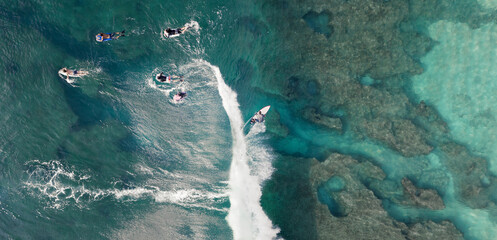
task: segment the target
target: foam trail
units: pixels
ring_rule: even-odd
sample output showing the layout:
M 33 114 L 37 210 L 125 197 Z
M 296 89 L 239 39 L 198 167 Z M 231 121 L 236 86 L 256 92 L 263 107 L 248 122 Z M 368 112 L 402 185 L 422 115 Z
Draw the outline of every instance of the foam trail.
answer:
M 230 122 L 233 141 L 232 153 L 233 153 L 229 177 L 229 198 L 231 205 L 227 217 L 227 222 L 233 231 L 234 239 L 276 239 L 279 229 L 273 226 L 271 221 L 264 212 L 260 204 L 260 198 L 262 194 L 260 177 L 251 174 L 249 164 L 249 158 L 247 155 L 247 144 L 242 127 L 244 123 L 242 117 L 237 100 L 237 94 L 230 87 L 226 85 L 218 67 L 202 60 L 213 72 L 217 80 L 219 93 L 222 99 L 222 103 Z
M 185 24 L 185 26 L 186 26 L 193 29 L 194 30 L 198 32 L 200 28 L 200 27 L 199 23 L 193 20 L 189 21 L 191 22 Z
M 252 118 L 252 117 L 248 119 L 244 124 L 242 128 L 243 129 L 245 129 L 246 125 L 249 123 Z
M 162 92 L 167 96 L 169 96 L 171 92 L 176 90 L 180 88 L 178 86 L 174 86 L 167 89 L 163 88 L 158 86 L 155 81 L 154 78 L 149 77 L 148 76 L 146 80 L 147 82 L 147 83 L 151 88 L 156 89 Z M 157 69 L 153 71 L 157 71 Z
M 191 208 L 199 208 L 222 212 L 227 211 L 223 208 L 218 206 L 226 201 L 227 194 L 224 188 L 219 188 L 212 191 L 204 191 L 192 188 L 190 189 L 173 189 L 165 190 L 153 185 L 137 186 L 126 189 L 112 187 L 114 188 L 101 189 L 84 186 L 91 185 L 91 176 L 78 172 L 56 160 L 52 160 L 48 162 L 41 162 L 37 159 L 26 163 L 28 178 L 24 183 L 24 188 L 28 190 L 31 194 L 47 199 L 48 197 L 48 208 L 63 209 L 66 205 L 75 203 L 77 207 L 86 208 L 88 203 L 110 197 L 120 201 L 136 201 L 142 199 L 152 199 L 159 203 L 169 203 Z M 153 175 L 153 169 L 143 166 L 149 174 Z

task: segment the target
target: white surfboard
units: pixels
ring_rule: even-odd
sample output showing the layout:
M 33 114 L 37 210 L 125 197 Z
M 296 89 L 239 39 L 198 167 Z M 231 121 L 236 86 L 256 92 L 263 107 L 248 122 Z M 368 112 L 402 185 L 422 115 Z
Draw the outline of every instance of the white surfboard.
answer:
M 178 34 L 170 35 L 165 29 L 163 32 L 163 36 L 167 38 L 172 38 L 180 36 L 182 34 Z
M 73 71 L 69 71 L 72 72 L 68 74 L 67 72 L 63 71 L 63 69 L 60 69 L 58 73 L 63 76 L 68 77 L 66 76 L 73 77 L 81 77 L 85 76 L 89 74 L 89 72 L 85 71 L 77 71 L 77 74 L 74 74 Z
M 187 23 L 184 27 L 186 28 L 180 33 L 176 34 L 174 34 L 172 35 L 167 32 L 167 29 L 164 29 L 163 32 L 163 36 L 167 38 L 172 38 L 177 37 L 183 34 L 190 28 L 191 28 L 190 24 Z M 176 27 L 175 31 L 177 29 Z
M 267 106 L 266 106 L 259 111 L 260 112 L 262 113 L 260 114 L 266 115 L 270 108 L 270 105 L 269 105 Z
M 270 108 L 270 105 L 269 105 L 267 106 L 266 106 L 260 110 L 251 118 L 251 122 L 254 123 L 259 122 L 263 122 L 264 120 L 264 116 L 266 115 Z

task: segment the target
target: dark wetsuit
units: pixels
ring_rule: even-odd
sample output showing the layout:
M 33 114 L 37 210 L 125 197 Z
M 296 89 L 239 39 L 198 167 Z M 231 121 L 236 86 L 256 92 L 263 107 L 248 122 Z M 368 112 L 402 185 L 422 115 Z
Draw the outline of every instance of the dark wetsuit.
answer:
M 181 28 L 175 29 L 168 28 L 167 30 L 166 28 L 166 32 L 170 35 L 175 35 L 183 33 L 181 32 Z
M 160 82 L 165 82 L 169 79 L 167 78 L 169 77 L 165 76 L 161 73 L 157 78 Z

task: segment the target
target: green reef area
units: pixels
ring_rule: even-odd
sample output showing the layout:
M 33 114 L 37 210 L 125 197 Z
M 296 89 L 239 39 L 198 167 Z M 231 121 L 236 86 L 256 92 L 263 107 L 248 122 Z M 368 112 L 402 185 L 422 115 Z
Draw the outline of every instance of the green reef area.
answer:
M 280 236 L 289 239 L 495 239 L 496 187 L 495 174 L 491 170 L 492 151 L 474 151 L 479 149 L 452 132 L 457 126 L 434 101 L 420 93 L 424 91 L 421 78 L 430 70 L 430 53 L 445 44 L 431 35 L 430 26 L 443 23 L 458 24 L 471 31 L 496 22 L 496 11 L 477 1 L 422 0 L 418 1 L 394 0 L 311 0 L 307 1 L 287 0 L 269 0 L 256 3 L 265 21 L 251 20 L 254 36 L 267 34 L 263 50 L 255 50 L 253 63 L 264 74 L 251 85 L 260 91 L 273 96 L 278 102 L 267 122 L 268 128 L 274 135 L 273 140 L 277 157 L 273 177 L 265 184 L 262 205 L 276 226 L 281 228 Z M 464 46 L 450 45 L 456 51 Z M 462 66 L 445 66 L 450 69 Z

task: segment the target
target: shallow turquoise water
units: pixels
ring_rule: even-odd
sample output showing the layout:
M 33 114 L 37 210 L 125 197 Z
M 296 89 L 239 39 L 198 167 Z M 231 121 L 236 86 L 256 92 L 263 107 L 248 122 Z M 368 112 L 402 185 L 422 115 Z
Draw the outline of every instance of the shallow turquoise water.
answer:
M 474 30 L 470 29 L 467 25 L 441 21 L 433 24 L 429 28 L 430 36 L 440 43 L 421 61 L 427 65 L 427 71 L 413 79 L 413 87 L 419 98 L 436 106 L 447 123 L 454 138 L 467 144 L 474 153 L 487 157 L 490 169 L 495 176 L 497 170 L 494 162 L 497 158 L 495 132 L 497 128 L 495 121 L 494 93 L 496 88 L 494 79 L 497 75 L 493 66 L 496 50 L 493 43 L 497 34 L 495 24 L 488 24 Z
M 341 194 L 349 190 L 355 179 L 379 202 L 388 219 L 411 226 L 417 223 L 450 221 L 465 239 L 494 239 L 495 233 L 496 174 L 494 84 L 495 40 L 497 32 L 493 18 L 496 4 L 492 1 L 465 1 L 443 4 L 427 13 L 425 3 L 390 1 L 379 3 L 339 2 L 340 7 L 327 9 L 314 1 L 308 9 L 287 1 L 148 2 L 130 1 L 69 2 L 45 1 L 4 1 L 0 5 L 0 119 L 0 238 L 166 239 L 303 239 L 332 238 L 340 234 L 322 237 L 318 206 L 325 206 L 327 217 L 339 222 L 351 213 Z M 369 40 L 368 45 L 345 38 L 362 32 L 375 33 L 377 29 L 360 26 L 342 26 L 336 22 L 360 4 L 380 6 L 385 12 L 376 13 L 374 7 L 369 7 L 368 24 L 387 25 L 381 17 L 406 5 L 415 13 L 403 19 L 381 38 L 358 37 Z M 373 178 L 356 175 L 335 175 L 313 186 L 312 159 L 323 162 L 337 152 L 381 169 L 383 175 Z M 405 204 L 406 193 L 401 183 L 406 177 L 417 187 L 434 190 L 443 201 L 444 208 L 436 210 Z M 398 34 L 402 52 L 409 53 L 404 61 L 387 61 L 398 53 L 395 49 L 377 59 L 375 49 Z M 340 130 L 313 123 L 305 115 L 308 108 L 340 120 L 342 125 Z M 267 124 L 241 129 L 243 124 L 257 109 L 270 104 Z M 177 27 L 189 22 L 199 26 L 174 39 L 161 39 L 160 30 L 170 26 Z M 90 75 L 70 83 L 56 75 L 61 67 L 87 69 Z M 125 29 L 128 36 L 108 43 L 96 43 L 93 36 L 100 31 L 119 31 Z M 179 84 L 160 84 L 152 78 L 161 71 L 184 76 L 186 82 Z M 391 139 L 403 139 L 404 129 L 408 140 L 391 142 L 363 125 L 394 129 Z M 180 104 L 170 99 L 179 90 L 188 91 L 188 97 Z M 392 124 L 374 125 L 377 116 L 392 120 Z M 428 146 L 416 153 L 410 146 L 420 142 Z M 352 43 L 350 52 L 325 49 L 330 46 L 346 50 Z M 405 129 L 394 126 L 403 124 L 399 119 L 411 122 Z M 296 32 L 308 37 L 295 40 Z M 339 68 L 345 60 L 346 70 Z M 364 224 L 354 221 L 358 229 Z

